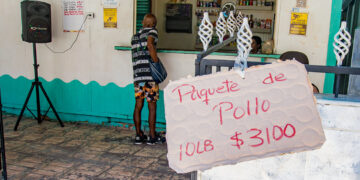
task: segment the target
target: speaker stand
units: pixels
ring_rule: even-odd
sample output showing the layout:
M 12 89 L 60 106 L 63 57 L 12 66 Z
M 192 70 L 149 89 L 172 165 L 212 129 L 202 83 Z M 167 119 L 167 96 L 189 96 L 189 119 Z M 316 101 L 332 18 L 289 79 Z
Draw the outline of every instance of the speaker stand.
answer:
M 3 124 L 2 111 L 1 94 L 1 89 L 0 91 L 0 130 L 1 150 L 1 156 L 0 161 L 1 161 L 0 165 L 0 169 L 2 169 L 2 175 L 4 180 L 7 180 L 7 173 L 6 160 L 5 149 L 4 132 Z
M 24 112 L 25 108 L 27 108 L 33 116 L 36 118 L 39 124 L 44 120 L 41 118 L 40 103 L 39 88 L 41 89 L 48 102 L 50 106 L 48 110 L 44 116 L 44 118 L 50 108 L 52 109 L 55 115 L 61 126 L 62 127 L 64 127 L 63 123 L 60 118 L 50 100 L 42 84 L 39 80 L 38 75 L 38 70 L 39 64 L 37 64 L 36 44 L 37 43 L 33 43 L 33 49 L 34 63 L 34 67 L 35 79 L 33 83 L 32 81 L 32 85 L 26 99 L 16 123 L 14 130 L 15 132 L 17 129 Z M 31 95 L 34 88 L 35 86 L 36 92 L 36 97 L 37 113 L 37 117 L 33 114 L 27 106 L 29 100 Z

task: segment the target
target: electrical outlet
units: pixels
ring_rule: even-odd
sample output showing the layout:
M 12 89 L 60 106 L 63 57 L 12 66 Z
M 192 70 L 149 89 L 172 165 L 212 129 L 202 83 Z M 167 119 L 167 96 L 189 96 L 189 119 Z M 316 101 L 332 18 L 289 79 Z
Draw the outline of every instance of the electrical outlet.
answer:
M 95 14 L 92 12 L 87 12 L 86 14 L 88 19 L 94 19 L 95 18 Z

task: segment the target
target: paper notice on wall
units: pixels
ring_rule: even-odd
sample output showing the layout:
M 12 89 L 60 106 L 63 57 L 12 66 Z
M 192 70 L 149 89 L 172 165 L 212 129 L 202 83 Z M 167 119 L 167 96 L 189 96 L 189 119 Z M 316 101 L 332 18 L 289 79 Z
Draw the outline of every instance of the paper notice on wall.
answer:
M 104 8 L 103 10 L 104 16 L 103 14 L 104 20 L 104 27 L 107 28 L 117 28 L 117 8 Z
M 279 155 L 292 152 L 297 152 L 319 148 L 324 143 L 325 138 L 319 114 L 314 101 L 311 87 L 308 80 L 305 66 L 295 61 L 284 62 L 247 69 L 243 80 L 237 71 L 224 72 L 170 82 L 164 90 L 168 154 L 169 166 L 179 173 L 185 173 L 197 170 L 203 170 L 220 165 L 233 164 L 244 161 Z
M 85 16 L 84 11 L 84 0 L 63 0 L 64 15 L 63 18 L 63 26 L 64 32 L 78 32 L 80 29 L 82 24 L 83 24 Z
M 306 8 L 306 4 L 307 0 L 296 0 L 296 7 L 301 8 Z
M 306 35 L 307 26 L 308 14 L 309 13 L 302 13 L 292 12 L 291 14 L 290 31 L 289 33 L 291 34 L 302 35 Z
M 105 7 L 111 8 L 110 7 L 114 8 L 119 6 L 119 0 L 102 0 L 102 5 Z

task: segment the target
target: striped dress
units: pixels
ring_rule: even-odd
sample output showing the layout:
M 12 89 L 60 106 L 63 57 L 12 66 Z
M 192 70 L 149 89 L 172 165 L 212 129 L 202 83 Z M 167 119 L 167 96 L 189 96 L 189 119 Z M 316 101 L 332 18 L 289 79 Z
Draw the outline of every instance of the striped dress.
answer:
M 150 36 L 154 38 L 154 45 L 156 46 L 158 39 L 158 33 L 156 29 L 154 28 L 143 28 L 137 33 L 133 36 L 131 41 L 132 49 L 132 60 L 134 75 L 134 83 L 148 82 L 152 82 L 153 80 L 152 76 L 151 75 L 149 61 L 151 58 L 150 54 L 147 47 L 147 38 Z

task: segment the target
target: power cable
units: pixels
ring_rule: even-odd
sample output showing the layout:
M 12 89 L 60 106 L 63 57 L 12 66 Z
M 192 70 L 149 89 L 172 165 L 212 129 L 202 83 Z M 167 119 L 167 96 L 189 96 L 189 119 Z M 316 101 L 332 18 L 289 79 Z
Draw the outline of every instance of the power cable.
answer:
M 89 15 L 90 14 L 86 15 L 82 24 L 81 25 L 80 29 L 79 29 L 75 39 L 71 45 L 70 47 L 63 51 L 56 51 L 50 48 L 46 42 L 45 46 L 53 53 L 64 53 L 71 49 L 77 40 L 81 31 L 81 30 Z

